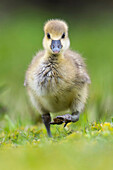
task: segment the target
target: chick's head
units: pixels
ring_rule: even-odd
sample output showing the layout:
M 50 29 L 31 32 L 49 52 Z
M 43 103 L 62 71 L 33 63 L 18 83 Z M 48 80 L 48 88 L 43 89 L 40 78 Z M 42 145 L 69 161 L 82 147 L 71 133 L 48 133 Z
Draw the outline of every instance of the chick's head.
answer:
M 70 44 L 70 42 L 68 36 L 68 28 L 67 24 L 63 21 L 59 20 L 51 20 L 47 22 L 44 27 L 44 31 L 45 35 L 43 41 L 43 45 L 44 49 L 48 51 L 49 53 L 56 54 L 64 52 L 65 50 L 69 48 Z

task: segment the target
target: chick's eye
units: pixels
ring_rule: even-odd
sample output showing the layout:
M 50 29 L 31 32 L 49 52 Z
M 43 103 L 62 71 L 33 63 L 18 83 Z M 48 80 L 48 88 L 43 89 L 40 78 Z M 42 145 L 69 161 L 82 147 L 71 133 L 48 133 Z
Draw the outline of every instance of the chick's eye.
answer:
M 49 39 L 51 38 L 49 33 L 47 33 L 48 40 Z
M 65 37 L 65 33 L 63 33 L 61 38 L 64 39 Z

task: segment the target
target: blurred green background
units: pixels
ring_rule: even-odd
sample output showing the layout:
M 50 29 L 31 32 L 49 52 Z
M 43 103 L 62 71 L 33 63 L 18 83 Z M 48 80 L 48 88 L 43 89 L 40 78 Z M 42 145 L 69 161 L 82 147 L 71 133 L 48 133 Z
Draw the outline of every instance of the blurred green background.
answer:
M 113 143 L 113 124 L 97 124 L 93 125 L 89 122 L 97 121 L 98 123 L 107 121 L 111 122 L 113 115 L 113 1 L 108 0 L 82 1 L 84 0 L 77 1 L 59 0 L 55 1 L 49 0 L 22 0 L 18 1 L 10 0 L 0 1 L 0 146 L 2 145 L 0 152 L 0 159 L 1 169 L 16 169 L 40 169 L 73 169 L 98 169 L 112 169 Z M 80 121 L 75 124 L 70 125 L 71 127 L 66 131 L 62 126 L 58 127 L 52 127 L 52 131 L 54 138 L 50 140 L 46 136 L 46 132 L 44 125 L 30 126 L 36 123 L 38 119 L 34 110 L 31 106 L 27 96 L 24 84 L 25 73 L 27 68 L 36 52 L 43 48 L 42 45 L 42 40 L 44 35 L 43 30 L 43 26 L 46 21 L 52 18 L 57 18 L 65 20 L 69 25 L 69 35 L 71 43 L 71 49 L 77 51 L 85 58 L 87 66 L 92 83 L 91 82 L 89 97 L 84 113 L 80 116 Z

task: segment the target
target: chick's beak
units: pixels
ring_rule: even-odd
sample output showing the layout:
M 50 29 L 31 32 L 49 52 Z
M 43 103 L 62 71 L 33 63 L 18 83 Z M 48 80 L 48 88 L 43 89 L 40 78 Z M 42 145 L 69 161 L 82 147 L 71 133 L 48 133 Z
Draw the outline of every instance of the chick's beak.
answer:
M 59 53 L 61 48 L 62 48 L 61 41 L 59 40 L 52 40 L 50 48 L 51 48 L 54 53 Z

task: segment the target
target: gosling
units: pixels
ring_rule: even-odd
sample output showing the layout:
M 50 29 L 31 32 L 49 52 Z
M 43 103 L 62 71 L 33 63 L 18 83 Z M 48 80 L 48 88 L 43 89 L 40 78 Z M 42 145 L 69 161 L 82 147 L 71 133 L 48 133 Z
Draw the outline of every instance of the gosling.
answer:
M 83 110 L 88 96 L 88 87 L 90 83 L 90 78 L 87 72 L 85 63 L 80 54 L 76 53 L 69 49 L 70 41 L 68 35 L 68 26 L 64 21 L 56 19 L 52 19 L 47 22 L 44 27 L 44 32 L 45 34 L 43 40 L 43 45 L 44 49 L 43 51 L 39 51 L 33 59 L 27 70 L 24 84 L 27 88 L 28 94 L 30 97 L 32 103 L 37 110 L 42 116 L 43 124 L 44 122 L 49 137 L 51 137 L 50 124 L 61 124 L 65 122 L 64 127 L 70 122 L 78 122 L 80 114 Z M 50 113 L 55 113 L 63 111 L 67 110 L 73 114 L 68 114 L 57 116 L 51 123 L 51 118 Z

